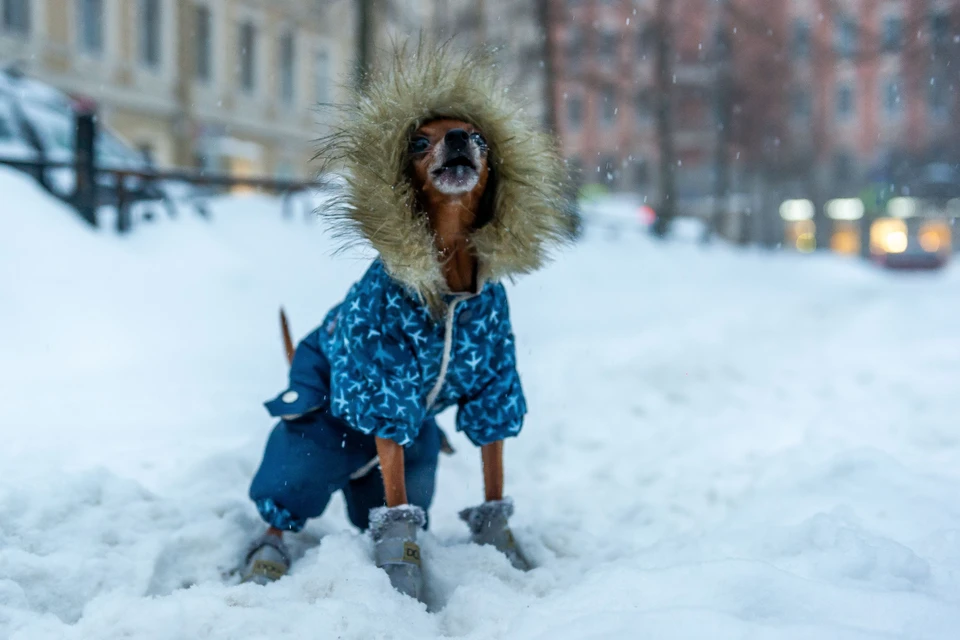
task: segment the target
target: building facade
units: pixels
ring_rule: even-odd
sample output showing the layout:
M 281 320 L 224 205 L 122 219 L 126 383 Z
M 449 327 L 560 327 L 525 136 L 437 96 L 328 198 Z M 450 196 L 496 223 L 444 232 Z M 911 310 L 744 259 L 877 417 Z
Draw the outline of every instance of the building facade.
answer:
M 581 168 L 584 181 L 642 193 L 656 202 L 660 151 L 655 108 L 665 89 L 669 96 L 679 197 L 688 199 L 707 198 L 714 192 L 718 163 L 728 164 L 730 191 L 748 191 L 755 176 L 795 174 L 816 181 L 825 194 L 852 191 L 872 181 L 889 180 L 894 166 L 905 161 L 960 160 L 960 105 L 957 98 L 960 75 L 960 1 L 950 0 L 553 0 L 553 29 L 560 72 L 555 97 L 563 146 L 572 163 Z M 669 86 L 658 87 L 656 60 L 660 32 L 669 39 Z M 671 8 L 664 23 L 657 10 L 664 6 Z M 730 74 L 725 86 L 721 71 Z
M 546 102 L 544 84 L 544 52 L 536 0 L 521 3 L 514 0 L 433 0 L 425 5 L 430 14 L 424 18 L 434 38 L 439 41 L 452 40 L 455 45 L 466 48 L 484 47 L 494 52 L 496 63 L 502 71 L 501 75 L 504 83 L 533 118 L 539 120 L 543 118 Z
M 821 180 L 848 189 L 872 180 L 889 179 L 899 161 L 918 163 L 939 160 L 960 161 L 957 124 L 958 64 L 960 60 L 960 4 L 955 0 L 809 0 L 792 2 L 787 24 L 781 26 L 787 34 L 791 56 L 790 141 L 800 154 L 813 157 L 821 173 Z
M 658 37 L 657 0 L 554 0 L 552 25 L 559 71 L 555 99 L 558 106 L 558 129 L 567 155 L 585 183 L 603 184 L 613 189 L 636 191 L 656 195 L 659 155 L 657 105 L 660 95 L 656 65 Z M 716 137 L 712 122 L 712 88 L 715 76 L 712 61 L 717 2 L 706 0 L 674 0 L 670 10 L 671 112 L 676 150 L 678 183 L 685 192 L 704 190 L 704 167 L 708 167 Z
M 308 177 L 314 139 L 322 133 L 324 114 L 314 109 L 317 103 L 338 102 L 352 66 L 354 15 L 350 4 L 297 0 L 0 0 L 0 61 L 21 66 L 22 70 L 75 96 L 94 99 L 104 123 L 160 166 L 191 166 L 239 174 Z

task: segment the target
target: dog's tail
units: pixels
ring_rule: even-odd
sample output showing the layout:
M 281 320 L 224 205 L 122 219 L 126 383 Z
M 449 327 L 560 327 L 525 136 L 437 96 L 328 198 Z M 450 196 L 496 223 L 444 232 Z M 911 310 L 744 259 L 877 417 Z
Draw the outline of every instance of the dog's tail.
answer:
M 292 340 L 288 321 L 283 307 L 280 307 L 279 316 L 283 343 L 288 365 L 292 364 L 295 351 L 295 348 Z

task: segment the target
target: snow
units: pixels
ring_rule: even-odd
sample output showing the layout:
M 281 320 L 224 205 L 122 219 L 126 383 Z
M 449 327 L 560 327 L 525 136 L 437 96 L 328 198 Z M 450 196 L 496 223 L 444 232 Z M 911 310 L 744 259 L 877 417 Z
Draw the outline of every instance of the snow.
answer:
M 301 215 L 284 221 L 278 201 L 258 196 L 216 199 L 209 222 L 186 210 L 173 222 L 161 217 L 125 238 L 92 230 L 22 175 L 0 169 L 0 390 L 0 638 L 522 638 L 552 640 L 591 638 L 954 638 L 960 621 L 960 426 L 956 388 L 960 378 L 960 269 L 921 275 L 887 273 L 850 259 L 737 251 L 718 244 L 658 243 L 637 232 L 617 236 L 588 227 L 586 239 L 550 267 L 511 286 L 512 312 L 530 413 L 524 433 L 506 446 L 508 492 L 516 502 L 515 535 L 537 568 L 521 574 L 492 549 L 472 546 L 456 512 L 482 498 L 479 456 L 459 434 L 452 436 L 459 453 L 442 461 L 431 529 L 422 539 L 429 607 L 393 592 L 384 573 L 372 566 L 370 539 L 351 530 L 340 499 L 293 541 L 297 558 L 291 574 L 271 586 L 235 585 L 223 577 L 262 528 L 245 494 L 271 424 L 259 403 L 284 387 L 285 368 L 275 313 L 282 302 L 299 336 L 313 327 L 367 265 L 364 255 L 334 255 L 329 233 Z

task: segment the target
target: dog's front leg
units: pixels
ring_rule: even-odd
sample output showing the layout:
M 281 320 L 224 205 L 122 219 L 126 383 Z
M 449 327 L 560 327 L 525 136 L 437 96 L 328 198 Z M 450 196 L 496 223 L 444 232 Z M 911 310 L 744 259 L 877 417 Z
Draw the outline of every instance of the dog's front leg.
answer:
M 374 555 L 377 566 L 383 568 L 388 575 L 392 584 L 398 591 L 420 600 L 423 587 L 419 546 L 416 542 L 418 530 L 425 525 L 426 515 L 420 507 L 407 504 L 403 447 L 391 440 L 377 437 L 376 444 L 384 486 L 386 507 L 375 509 L 371 514 L 371 532 L 374 542 Z
M 503 440 L 482 446 L 481 451 L 485 496 L 485 501 L 498 501 L 503 499 L 504 472 L 503 467 Z
M 507 556 L 514 567 L 523 570 L 528 570 L 532 567 L 518 548 L 508 525 L 508 520 L 513 512 L 513 502 L 503 496 L 504 478 L 503 451 L 503 441 L 498 441 L 481 447 L 485 497 L 485 503 L 461 511 L 460 516 L 468 525 L 472 534 L 472 541 L 478 544 L 492 545 Z
M 384 486 L 386 503 L 387 507 L 398 507 L 407 503 L 405 480 L 404 448 L 392 440 L 376 437 L 376 445 Z

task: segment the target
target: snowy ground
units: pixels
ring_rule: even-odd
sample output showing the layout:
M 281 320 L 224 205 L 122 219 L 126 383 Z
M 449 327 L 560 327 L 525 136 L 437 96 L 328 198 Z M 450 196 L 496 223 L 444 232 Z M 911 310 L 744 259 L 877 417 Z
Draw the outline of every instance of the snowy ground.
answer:
M 459 453 L 442 461 L 432 531 L 423 538 L 430 608 L 392 592 L 385 575 L 372 566 L 369 540 L 350 529 L 339 500 L 298 539 L 300 558 L 290 576 L 269 587 L 231 586 L 220 579 L 261 526 L 245 493 L 271 423 L 259 403 L 284 386 L 285 368 L 276 325 L 276 306 L 286 304 L 296 333 L 306 333 L 366 265 L 358 256 L 334 257 L 321 225 L 281 219 L 278 203 L 262 197 L 216 202 L 213 224 L 186 214 L 123 239 L 88 231 L 23 177 L 0 173 L 0 638 L 50 638 L 523 638 L 549 640 L 592 638 L 955 639 L 960 622 L 960 269 L 925 275 L 890 274 L 837 258 L 737 253 L 720 246 L 658 245 L 637 234 L 611 240 L 605 232 L 592 236 L 547 270 L 512 287 L 512 307 L 530 413 L 524 434 L 507 446 L 508 492 L 516 499 L 516 535 L 539 568 L 522 575 L 491 549 L 471 546 L 455 512 L 482 497 L 478 456 L 458 434 Z

